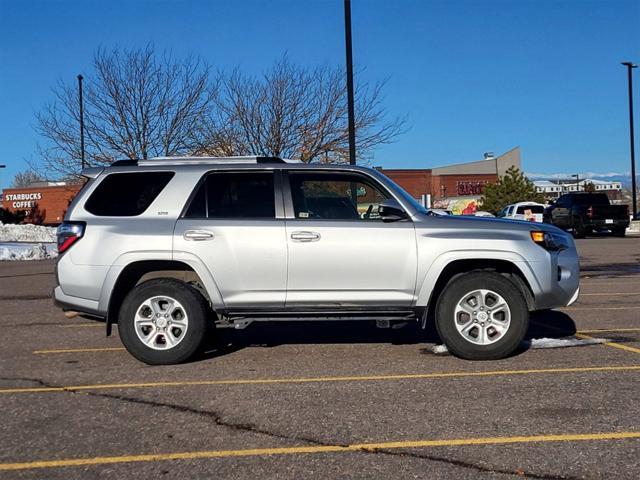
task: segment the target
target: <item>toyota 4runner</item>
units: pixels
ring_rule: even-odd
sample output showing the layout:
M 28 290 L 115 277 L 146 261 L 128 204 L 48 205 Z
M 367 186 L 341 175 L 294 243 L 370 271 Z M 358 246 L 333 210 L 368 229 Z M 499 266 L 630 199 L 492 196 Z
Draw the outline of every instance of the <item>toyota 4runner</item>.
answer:
M 85 168 L 86 183 L 69 208 L 58 233 L 55 302 L 64 309 L 106 321 L 107 335 L 115 322 L 124 346 L 134 357 L 149 364 L 170 364 L 186 361 L 201 349 L 210 329 L 225 327 L 242 328 L 254 320 L 377 320 L 385 324 L 395 321 L 435 322 L 438 334 L 452 353 L 465 359 L 498 359 L 513 353 L 527 332 L 529 311 L 567 306 L 576 300 L 579 290 L 579 262 L 573 239 L 555 226 L 486 218 L 432 215 L 392 181 L 374 169 L 344 165 L 315 165 L 269 157 L 175 157 L 116 162 L 108 168 Z

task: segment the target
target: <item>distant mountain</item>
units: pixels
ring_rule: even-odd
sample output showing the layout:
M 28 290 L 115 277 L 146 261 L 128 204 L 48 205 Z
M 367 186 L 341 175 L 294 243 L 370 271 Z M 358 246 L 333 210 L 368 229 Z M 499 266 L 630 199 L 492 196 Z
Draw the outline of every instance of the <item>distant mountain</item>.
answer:
M 631 177 L 630 172 L 608 172 L 604 173 L 592 172 L 579 172 L 579 179 L 592 179 L 606 181 L 617 181 L 622 183 L 624 187 L 629 188 L 631 185 Z M 574 179 L 576 172 L 558 173 L 541 173 L 525 172 L 525 175 L 531 180 L 565 180 L 570 181 Z M 640 184 L 640 175 L 636 175 L 636 180 L 637 184 Z

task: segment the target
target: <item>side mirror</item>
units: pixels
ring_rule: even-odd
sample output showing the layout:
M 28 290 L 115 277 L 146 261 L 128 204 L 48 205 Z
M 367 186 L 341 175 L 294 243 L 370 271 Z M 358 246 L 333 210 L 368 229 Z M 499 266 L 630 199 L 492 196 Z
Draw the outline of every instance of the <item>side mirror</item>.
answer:
M 402 220 L 408 218 L 407 214 L 399 203 L 394 199 L 388 199 L 381 202 L 378 207 L 378 213 L 380 217 L 383 222 L 390 222 Z

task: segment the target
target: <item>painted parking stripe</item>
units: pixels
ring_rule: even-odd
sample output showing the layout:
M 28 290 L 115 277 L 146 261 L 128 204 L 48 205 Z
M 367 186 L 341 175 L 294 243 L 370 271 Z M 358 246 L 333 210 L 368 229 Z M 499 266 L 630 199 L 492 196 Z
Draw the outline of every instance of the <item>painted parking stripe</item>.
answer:
M 579 330 L 577 333 L 585 334 L 586 333 L 612 332 L 633 332 L 640 331 L 640 328 L 611 328 L 609 329 L 606 328 L 602 329 L 597 329 Z
M 605 310 L 635 310 L 640 309 L 640 306 L 635 306 L 613 307 L 609 307 L 591 306 L 589 307 L 573 307 L 559 308 L 556 310 L 563 311 L 578 311 L 583 310 L 581 311 L 587 310 L 591 311 L 598 310 L 598 311 Z
M 32 461 L 18 463 L 0 463 L 0 471 L 73 467 L 124 463 L 206 459 L 236 457 L 247 457 L 304 454 L 367 452 L 401 449 L 490 445 L 529 443 L 563 442 L 619 440 L 640 439 L 640 432 L 608 432 L 606 433 L 569 434 L 499 437 L 484 437 L 453 439 L 401 441 L 370 443 L 363 443 L 348 445 L 328 445 L 298 446 L 233 450 L 218 450 L 132 455 L 98 457 Z
M 625 292 L 621 293 L 580 293 L 580 297 L 585 296 L 616 296 L 633 295 L 637 295 L 637 292 Z
M 284 384 L 305 383 L 352 382 L 373 381 L 390 381 L 424 379 L 480 377 L 528 375 L 535 374 L 615 372 L 627 372 L 640 371 L 640 365 L 628 365 L 624 366 L 604 366 L 514 370 L 506 370 L 471 372 L 451 372 L 365 376 L 341 376 L 284 378 L 254 379 L 203 380 L 183 381 L 105 384 L 39 387 L 21 387 L 0 389 L 0 394 L 42 393 L 61 392 L 71 392 L 93 390 L 122 389 L 131 389 L 200 386 L 237 385 Z
M 86 353 L 118 351 L 123 351 L 126 349 L 123 347 L 105 347 L 101 348 L 90 348 L 60 349 L 38 350 L 31 352 L 38 355 L 53 354 L 78 353 Z
M 638 348 L 631 347 L 627 345 L 622 344 L 615 342 L 604 342 L 603 345 L 635 353 L 640 354 L 640 349 Z M 575 336 L 579 338 L 589 339 L 593 339 L 595 337 L 581 333 L 576 333 Z

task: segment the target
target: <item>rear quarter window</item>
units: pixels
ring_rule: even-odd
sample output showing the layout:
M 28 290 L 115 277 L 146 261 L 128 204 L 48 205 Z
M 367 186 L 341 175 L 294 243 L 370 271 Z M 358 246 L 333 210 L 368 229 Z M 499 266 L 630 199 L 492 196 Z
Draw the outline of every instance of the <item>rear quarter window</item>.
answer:
M 95 189 L 85 204 L 85 210 L 96 216 L 136 216 L 142 214 L 151 204 L 174 176 L 174 172 L 134 172 L 130 173 L 113 173 L 108 175 Z

